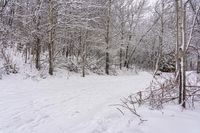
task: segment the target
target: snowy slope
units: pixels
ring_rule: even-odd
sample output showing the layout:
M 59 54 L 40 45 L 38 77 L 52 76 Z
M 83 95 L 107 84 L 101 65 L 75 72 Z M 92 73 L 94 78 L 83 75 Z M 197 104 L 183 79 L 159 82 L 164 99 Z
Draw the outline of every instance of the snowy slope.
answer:
M 69 78 L 49 78 L 41 80 L 23 79 L 23 77 L 19 75 L 15 76 L 7 77 L 3 80 L 0 80 L 0 133 L 178 133 L 182 128 L 181 133 L 200 133 L 200 112 L 190 111 L 186 111 L 182 112 L 178 107 L 169 107 L 162 111 L 153 111 L 146 108 L 139 108 L 139 111 L 147 121 L 139 126 L 139 122 L 136 117 L 128 113 L 124 116 L 113 107 L 109 105 L 115 104 L 120 102 L 120 98 L 135 92 L 148 86 L 153 76 L 145 72 L 143 72 L 138 75 L 118 76 L 87 76 L 85 79 L 77 76 L 73 76 Z

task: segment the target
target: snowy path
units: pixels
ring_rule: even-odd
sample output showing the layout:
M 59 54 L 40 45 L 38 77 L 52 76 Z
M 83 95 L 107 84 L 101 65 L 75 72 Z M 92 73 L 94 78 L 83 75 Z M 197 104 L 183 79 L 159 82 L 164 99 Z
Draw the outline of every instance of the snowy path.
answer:
M 77 77 L 71 77 L 70 79 L 64 78 L 54 78 L 46 80 L 39 81 L 27 80 L 22 80 L 21 77 L 12 77 L 12 79 L 5 79 L 0 82 L 0 91 L 1 89 L 0 98 L 0 133 L 63 133 L 78 132 L 79 125 L 88 125 L 85 123 L 92 123 L 94 119 L 103 115 L 103 112 L 117 111 L 110 107 L 108 105 L 118 103 L 120 98 L 147 86 L 152 77 L 150 74 L 144 73 L 140 73 L 139 75 L 129 76 L 119 76 L 121 77 L 113 76 L 89 76 L 85 78 Z M 81 128 L 80 132 L 84 132 Z
M 70 77 L 70 79 L 64 78 L 50 78 L 39 81 L 29 79 L 23 80 L 23 78 L 19 76 L 13 76 L 0 80 L 0 133 L 200 133 L 200 109 L 183 111 L 176 106 L 171 106 L 167 107 L 163 110 L 150 110 L 144 107 L 138 109 L 139 113 L 148 121 L 140 125 L 138 120 L 133 115 L 128 113 L 124 117 L 114 108 L 109 105 L 119 103 L 121 98 L 148 86 L 152 78 L 150 74 L 143 72 L 138 75 L 114 76 L 87 76 L 85 79 L 77 76 Z

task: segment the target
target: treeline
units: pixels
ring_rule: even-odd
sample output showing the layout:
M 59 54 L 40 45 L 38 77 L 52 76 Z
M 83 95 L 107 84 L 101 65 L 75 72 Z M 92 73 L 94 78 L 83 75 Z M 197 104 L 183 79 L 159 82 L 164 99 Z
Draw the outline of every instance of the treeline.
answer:
M 12 72 L 16 73 L 19 66 L 13 62 L 13 56 L 17 56 L 26 64 L 32 64 L 39 71 L 47 67 L 50 75 L 53 75 L 56 68 L 60 68 L 81 73 L 83 77 L 90 71 L 100 74 L 110 74 L 114 73 L 115 69 L 131 69 L 135 67 L 152 70 L 155 70 L 155 74 L 159 70 L 169 72 L 177 70 L 178 51 L 182 42 L 180 40 L 176 46 L 178 40 L 183 36 L 182 32 L 178 35 L 180 27 L 177 28 L 177 24 L 183 22 L 182 12 L 183 6 L 186 13 L 185 22 L 185 40 L 189 39 L 186 61 L 186 66 L 187 70 L 197 69 L 197 58 L 199 59 L 198 45 L 200 28 L 199 27 L 200 16 L 198 8 L 199 6 L 198 0 L 188 0 L 187 4 L 183 5 L 178 1 L 178 6 L 176 0 L 159 0 L 155 3 L 145 0 L 4 0 L 0 2 L 0 47 L 1 51 L 0 56 L 1 62 L 0 67 L 8 73 Z

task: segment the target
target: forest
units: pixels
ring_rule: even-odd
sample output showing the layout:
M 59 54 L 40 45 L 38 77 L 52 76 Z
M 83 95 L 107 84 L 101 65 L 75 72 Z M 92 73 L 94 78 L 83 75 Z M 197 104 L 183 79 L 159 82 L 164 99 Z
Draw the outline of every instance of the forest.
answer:
M 0 133 L 80 133 L 130 133 L 134 132 L 139 133 L 179 133 L 199 133 L 200 129 L 198 123 L 200 119 L 200 74 L 200 0 L 0 0 L 0 93 Z M 167 128 L 168 123 L 171 129 Z M 175 120 L 171 120 L 172 115 Z M 164 115 L 158 112 L 161 111 Z

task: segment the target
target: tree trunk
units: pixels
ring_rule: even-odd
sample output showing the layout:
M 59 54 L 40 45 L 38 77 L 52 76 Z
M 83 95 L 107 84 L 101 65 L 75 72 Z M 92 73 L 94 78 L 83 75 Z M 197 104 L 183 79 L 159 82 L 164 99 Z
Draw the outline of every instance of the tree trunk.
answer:
M 124 19 L 122 23 L 121 21 L 121 41 L 120 54 L 120 70 L 122 70 L 123 64 L 122 59 L 123 61 L 123 49 L 122 48 L 124 44 L 124 26 L 125 28 Z
M 36 65 L 36 69 L 39 70 L 41 69 L 40 62 L 40 51 L 41 53 L 40 40 L 38 36 L 36 40 L 35 55 L 36 53 L 35 57 Z
M 81 59 L 82 75 L 82 77 L 85 77 L 85 52 L 86 48 L 85 50 L 85 45 L 83 41 L 82 40 L 82 29 L 80 32 L 79 43 L 80 47 Z
M 180 38 L 177 36 L 178 38 L 176 39 L 180 39 L 181 45 L 181 47 L 179 47 L 179 52 L 178 56 L 180 61 L 179 73 L 178 77 L 179 75 L 179 104 L 181 104 L 184 109 L 186 106 L 186 100 L 185 102 L 186 98 L 186 4 L 187 3 L 183 4 L 182 0 L 177 0 L 177 4 L 179 8 L 180 7 L 179 17 L 180 31 Z
M 34 36 L 36 36 L 35 51 L 35 59 L 36 63 L 35 66 L 36 64 L 36 69 L 39 70 L 41 69 L 40 62 L 40 58 L 41 48 L 41 44 L 39 43 L 41 43 L 39 35 L 37 33 L 39 33 L 40 29 L 39 28 L 40 24 L 40 20 L 41 18 L 39 14 L 37 14 L 39 15 L 34 17 L 36 17 L 35 21 L 36 19 L 36 28 L 37 32 L 36 35 Z M 41 1 L 39 0 L 37 0 L 37 12 L 39 12 L 39 8 L 41 4 Z
M 28 50 L 27 45 L 24 52 L 25 56 L 25 63 L 27 63 L 28 59 Z
M 176 48 L 175 52 L 176 66 L 176 73 L 175 74 L 177 78 L 179 71 L 179 70 L 180 66 L 179 68 L 180 63 L 179 56 L 178 57 L 179 49 L 179 31 L 180 33 L 179 28 L 179 0 L 176 0 Z M 179 103 L 180 105 L 180 102 Z
M 181 62 L 179 57 L 178 61 L 179 59 L 178 64 L 179 62 L 178 67 L 178 76 L 179 90 L 179 104 L 183 103 L 182 102 L 182 77 L 181 72 L 182 74 L 181 70 L 181 66 L 180 62 Z
M 183 29 L 182 24 L 182 18 L 183 18 L 181 9 L 180 9 L 182 6 L 182 1 L 178 0 L 176 0 L 176 16 L 177 14 L 176 18 L 177 16 L 176 21 L 177 21 L 176 24 L 177 22 L 176 26 L 177 30 L 176 33 L 177 31 L 176 36 L 177 41 L 176 44 L 176 55 L 177 53 L 176 58 L 176 76 L 178 80 L 179 88 L 179 96 L 178 103 L 181 104 L 182 104 L 182 87 L 183 89 L 182 84 L 183 86 L 182 79 L 182 75 L 183 77 L 181 66 L 181 55 L 183 54 L 183 50 L 181 53 L 180 44 L 182 45 L 182 39 L 183 41 L 182 36 Z
M 123 53 L 122 48 L 120 48 L 120 70 L 122 70 L 122 59 Z
M 109 74 L 109 54 L 110 53 L 106 52 L 106 66 L 105 71 L 108 76 Z
M 53 75 L 53 6 L 52 8 L 53 4 L 52 6 L 52 0 L 49 0 L 49 22 L 50 26 L 49 37 L 49 43 L 48 47 L 49 55 L 49 74 L 52 75 Z
M 159 47 L 158 54 L 159 54 L 157 59 L 155 68 L 154 75 L 156 75 L 158 71 L 159 69 L 160 71 L 160 64 L 161 66 L 160 61 L 162 59 L 163 51 L 162 53 L 163 49 L 163 45 L 164 31 L 164 9 L 165 3 L 164 5 L 164 0 L 162 0 L 161 5 L 161 12 L 160 21 L 161 25 L 160 29 L 161 27 L 160 31 L 159 42 Z
M 200 55 L 198 55 L 197 68 L 197 73 L 200 73 Z
M 110 65 L 108 64 L 110 64 L 109 53 L 110 37 L 110 19 L 111 15 L 110 17 L 111 13 L 111 0 L 109 0 L 108 11 L 107 19 L 106 30 L 106 45 L 107 43 L 106 52 L 106 58 L 105 56 L 106 60 L 105 58 L 106 62 L 105 72 L 108 76 L 109 74 L 109 69 Z
M 85 56 L 83 54 L 82 61 L 82 77 L 85 77 Z
M 182 31 L 182 39 L 183 39 L 182 43 L 182 47 L 183 55 L 181 57 L 181 73 L 182 77 L 181 75 L 182 85 L 182 107 L 185 108 L 186 106 L 186 100 L 185 102 L 186 98 L 186 6 L 185 3 L 183 8 L 182 15 L 182 29 L 181 27 Z
M 129 44 L 132 38 L 132 35 L 129 35 L 129 41 L 126 47 L 125 57 L 125 61 L 124 65 L 128 70 L 129 66 L 128 58 L 129 50 Z
M 162 55 L 162 37 L 159 36 L 159 49 L 157 53 L 158 53 L 158 58 L 157 56 L 155 67 L 154 76 L 155 76 L 160 68 L 160 62 Z

